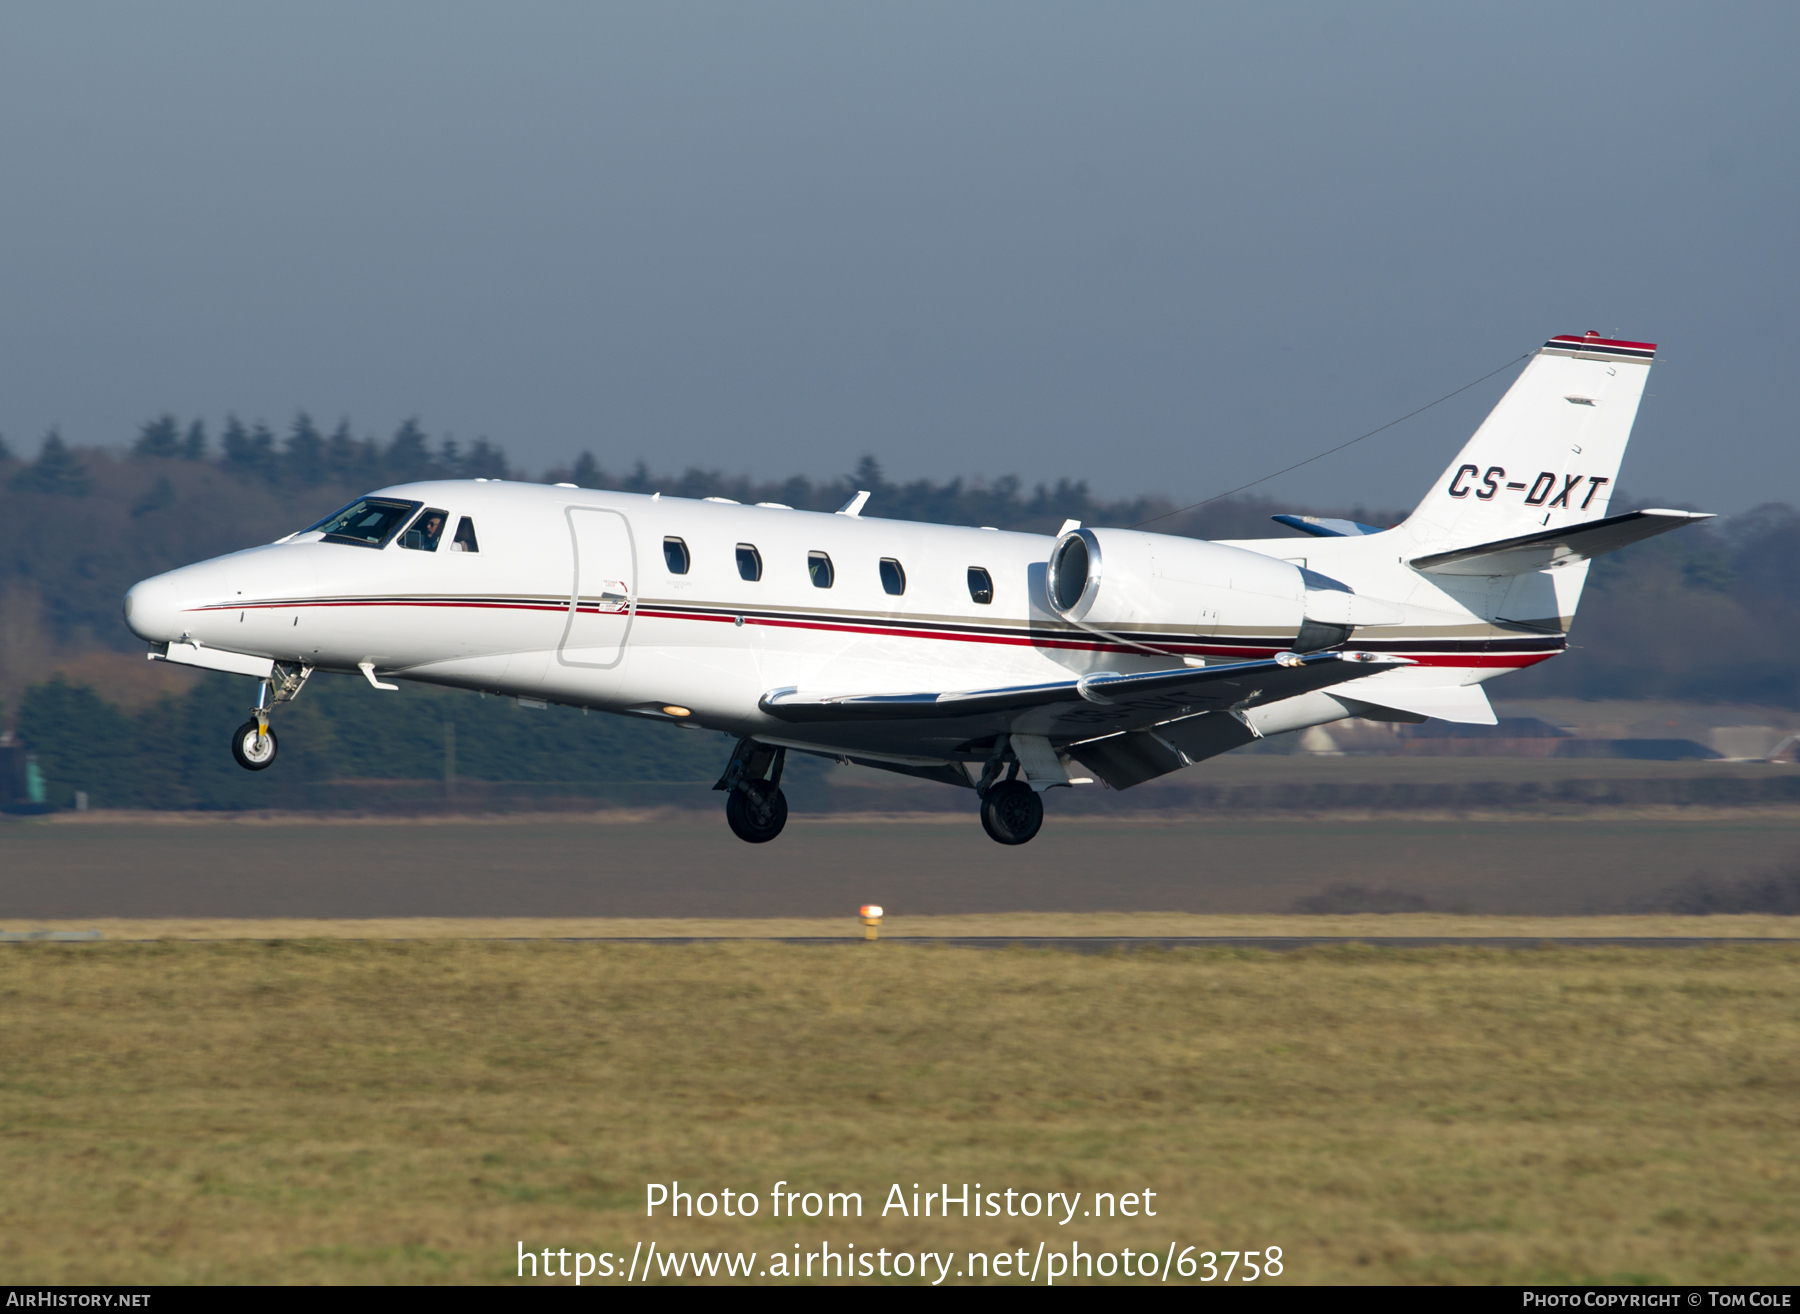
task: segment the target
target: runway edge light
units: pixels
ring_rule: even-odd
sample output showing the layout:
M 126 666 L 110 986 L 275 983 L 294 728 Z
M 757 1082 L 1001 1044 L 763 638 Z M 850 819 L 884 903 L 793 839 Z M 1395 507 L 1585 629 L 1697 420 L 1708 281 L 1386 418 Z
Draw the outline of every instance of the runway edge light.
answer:
M 879 905 L 872 904 L 862 906 L 860 910 L 861 919 L 865 928 L 864 934 L 866 940 L 872 941 L 878 939 L 880 921 L 883 915 L 883 908 Z

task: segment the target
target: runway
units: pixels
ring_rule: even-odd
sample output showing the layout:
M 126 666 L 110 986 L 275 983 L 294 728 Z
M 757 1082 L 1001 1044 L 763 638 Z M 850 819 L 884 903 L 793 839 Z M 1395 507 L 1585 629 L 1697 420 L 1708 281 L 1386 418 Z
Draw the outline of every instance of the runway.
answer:
M 732 839 L 721 818 L 673 816 L 378 823 L 92 821 L 0 825 L 0 928 L 18 929 L 18 922 L 115 918 L 809 918 L 849 916 L 863 903 L 880 903 L 897 915 L 1145 911 L 1226 914 L 1432 911 L 1555 916 L 1653 911 L 1672 885 L 1699 874 L 1726 881 L 1786 865 L 1800 852 L 1800 816 L 1791 813 L 1722 820 L 1527 818 L 1506 821 L 1305 819 L 1053 820 L 1034 843 L 1010 849 L 988 841 L 973 818 L 795 820 L 775 843 L 751 846 Z M 1341 907 L 1301 906 L 1347 888 Z M 1387 903 L 1360 907 L 1374 893 Z

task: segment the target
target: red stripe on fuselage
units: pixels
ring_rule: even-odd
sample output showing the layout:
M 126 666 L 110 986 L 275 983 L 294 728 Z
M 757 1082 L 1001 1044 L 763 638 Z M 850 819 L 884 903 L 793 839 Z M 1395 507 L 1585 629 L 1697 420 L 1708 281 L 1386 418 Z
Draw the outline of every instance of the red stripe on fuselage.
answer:
M 1237 646 L 1197 641 L 1136 646 L 1079 638 L 1053 638 L 1031 634 L 1005 635 L 836 622 L 758 617 L 746 614 L 741 617 L 742 625 L 841 633 L 1132 655 L 1142 655 L 1146 649 L 1176 657 L 1185 655 L 1263 661 L 1286 649 L 1276 646 Z M 345 607 L 415 607 L 568 612 L 568 603 L 486 602 L 455 600 L 366 599 L 223 604 L 187 609 L 198 612 Z M 1417 665 L 1480 668 L 1524 668 L 1559 654 L 1551 652 L 1486 654 L 1462 653 L 1406 653 Z M 735 614 L 694 613 L 641 608 L 631 615 L 644 618 L 738 624 L 741 618 Z M 577 612 L 588 615 L 620 615 L 582 606 Z

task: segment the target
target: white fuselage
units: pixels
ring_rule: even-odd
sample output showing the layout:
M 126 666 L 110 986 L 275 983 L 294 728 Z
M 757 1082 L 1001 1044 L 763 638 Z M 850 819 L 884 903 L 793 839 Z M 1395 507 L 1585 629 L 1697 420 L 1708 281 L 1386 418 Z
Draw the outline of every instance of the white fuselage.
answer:
M 1394 605 L 1400 618 L 1355 632 L 1357 647 L 1402 653 L 1420 665 L 1383 676 L 1465 685 L 1545 658 L 1562 647 L 1555 582 L 1431 581 L 1403 564 L 1391 532 L 1356 539 L 1283 539 L 1207 545 L 1140 534 L 1149 545 L 1189 543 L 1209 581 L 1176 581 L 1211 600 L 1119 627 L 1073 625 L 1049 608 L 1044 574 L 1055 540 L 1047 536 L 498 481 L 441 481 L 398 486 L 370 495 L 411 502 L 472 523 L 479 550 L 409 550 L 397 536 L 379 548 L 327 541 L 310 532 L 170 572 L 136 585 L 128 599 L 127 621 L 140 637 L 330 670 L 356 671 L 662 719 L 785 744 L 914 762 L 968 759 L 967 747 L 897 726 L 798 726 L 771 719 L 757 704 L 772 689 L 869 694 L 989 687 L 1105 671 L 1131 672 L 1271 656 L 1292 644 L 1311 587 L 1302 567 Z M 1271 731 L 1343 717 L 1342 705 L 1318 701 L 1283 718 L 1263 709 Z M 744 579 L 739 549 L 754 548 L 761 578 Z M 976 601 L 971 570 L 991 579 L 991 601 Z M 1543 637 L 1493 622 L 1497 616 L 1543 627 Z M 1542 595 L 1507 604 L 1507 589 L 1533 587 Z M 829 587 L 822 568 L 808 554 L 829 558 Z

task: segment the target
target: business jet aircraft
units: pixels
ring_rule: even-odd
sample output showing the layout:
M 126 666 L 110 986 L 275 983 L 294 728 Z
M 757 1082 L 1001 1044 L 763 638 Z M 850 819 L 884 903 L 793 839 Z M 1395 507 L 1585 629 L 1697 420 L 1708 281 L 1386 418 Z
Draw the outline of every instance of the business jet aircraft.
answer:
M 261 771 L 277 756 L 269 712 L 298 695 L 314 669 L 361 673 L 378 690 L 398 678 L 602 710 L 736 736 L 721 780 L 730 829 L 749 843 L 774 839 L 787 820 L 780 780 L 787 751 L 816 754 L 972 789 L 987 833 L 1002 844 L 1026 843 L 1041 827 L 1044 790 L 1099 781 L 1121 790 L 1270 735 L 1347 718 L 1494 723 L 1482 682 L 1562 652 L 1591 558 L 1705 517 L 1670 509 L 1606 513 L 1655 346 L 1588 335 L 1548 340 L 1410 517 L 1394 528 L 1284 515 L 1275 518 L 1311 537 L 1218 542 L 1067 523 L 1056 537 L 865 518 L 866 492 L 834 514 L 492 480 L 426 482 L 383 488 L 281 541 L 164 573 L 133 586 L 124 602 L 127 623 L 159 659 L 258 678 L 259 700 L 231 743 L 240 765 Z

